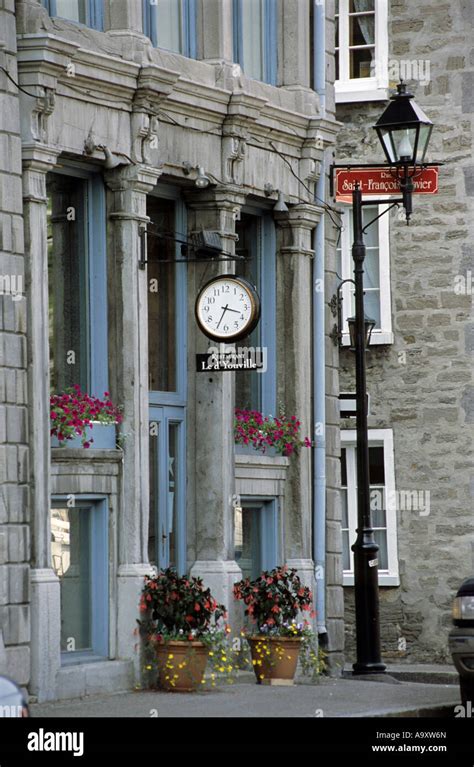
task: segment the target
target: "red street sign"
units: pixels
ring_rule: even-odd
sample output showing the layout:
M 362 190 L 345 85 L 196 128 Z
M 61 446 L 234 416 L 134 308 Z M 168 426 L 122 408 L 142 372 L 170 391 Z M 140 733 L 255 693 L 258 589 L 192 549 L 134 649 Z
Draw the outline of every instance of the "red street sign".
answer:
M 374 167 L 375 168 L 339 168 L 335 169 L 334 188 L 336 201 L 343 201 L 348 202 L 352 201 L 352 192 L 358 180 L 363 195 L 381 196 L 386 195 L 396 195 L 400 193 L 400 186 L 395 174 L 386 169 Z M 438 167 L 429 167 L 417 170 L 413 178 L 414 194 L 436 194 L 438 190 Z

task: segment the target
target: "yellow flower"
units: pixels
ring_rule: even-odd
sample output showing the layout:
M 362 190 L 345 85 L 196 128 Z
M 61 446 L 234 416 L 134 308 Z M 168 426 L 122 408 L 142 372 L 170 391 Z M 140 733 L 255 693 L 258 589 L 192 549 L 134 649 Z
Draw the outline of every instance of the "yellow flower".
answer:
M 208 653 L 211 658 L 214 654 L 215 653 L 211 651 Z
M 147 670 L 151 670 L 152 668 L 152 666 L 150 665 L 148 665 L 144 668 Z
M 170 653 L 168 656 L 169 659 L 173 659 L 174 657 L 174 655 Z

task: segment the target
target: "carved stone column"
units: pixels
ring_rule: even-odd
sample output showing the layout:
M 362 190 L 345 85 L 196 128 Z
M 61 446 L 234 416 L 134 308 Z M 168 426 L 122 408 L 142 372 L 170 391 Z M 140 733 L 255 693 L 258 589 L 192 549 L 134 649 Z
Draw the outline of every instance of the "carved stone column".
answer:
M 49 355 L 47 212 L 46 175 L 54 166 L 58 153 L 44 145 L 36 144 L 23 149 L 23 191 L 25 246 L 25 267 L 27 302 L 27 342 L 30 462 L 29 471 L 31 494 L 32 543 L 31 595 L 31 692 L 42 701 L 55 698 L 56 674 L 60 667 L 60 584 L 51 564 L 50 483 L 50 429 L 49 400 L 50 388 L 48 363 Z
M 235 473 L 233 423 L 235 373 L 194 374 L 189 376 L 188 445 L 188 464 L 191 475 L 188 490 L 190 495 L 188 533 L 190 540 L 189 550 L 193 557 L 192 574 L 202 577 L 218 601 L 233 609 L 232 586 L 243 574 L 234 559 L 233 536 L 233 498 L 235 491 Z M 237 187 L 230 187 L 190 194 L 187 199 L 189 207 L 188 222 L 191 231 L 205 229 L 216 231 L 222 236 L 223 251 L 233 254 L 235 250 L 235 221 L 239 217 L 244 198 Z M 215 275 L 234 272 L 234 262 L 196 264 L 188 269 L 190 358 L 188 364 L 188 371 L 195 371 L 194 354 L 205 352 L 212 343 L 198 330 L 194 321 L 194 300 L 202 285 Z
M 277 400 L 284 403 L 288 415 L 295 414 L 301 422 L 301 436 L 313 437 L 311 410 L 312 384 L 312 349 L 311 340 L 312 318 L 312 259 L 314 255 L 312 244 L 312 233 L 320 217 L 320 212 L 315 205 L 299 204 L 291 208 L 289 212 L 276 214 L 278 226 L 277 263 L 277 334 L 283 351 L 278 355 Z M 285 536 L 286 546 L 285 559 L 289 566 L 298 568 L 301 579 L 314 589 L 314 570 L 312 553 L 311 450 L 302 446 L 298 455 L 291 458 L 286 491 L 285 506 L 287 510 Z
M 144 575 L 150 572 L 148 560 L 149 481 L 148 440 L 147 274 L 146 270 L 139 269 L 140 245 L 139 228 L 148 221 L 146 214 L 147 193 L 154 188 L 161 171 L 150 167 L 130 165 L 109 171 L 106 175 L 106 182 L 111 192 L 108 247 L 109 302 L 110 332 L 109 336 L 110 372 L 110 388 L 115 400 L 123 405 L 123 431 L 125 435 L 123 447 L 122 496 L 118 516 L 117 641 L 118 658 L 133 658 L 133 646 L 136 641 L 133 633 L 138 615 L 138 603 Z M 136 653 L 136 673 L 139 674 L 139 659 Z

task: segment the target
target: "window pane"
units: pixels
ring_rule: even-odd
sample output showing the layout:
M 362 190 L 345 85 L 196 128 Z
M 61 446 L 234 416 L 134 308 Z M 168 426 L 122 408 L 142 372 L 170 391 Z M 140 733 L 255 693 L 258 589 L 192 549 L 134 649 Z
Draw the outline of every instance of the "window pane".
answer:
M 158 0 L 150 6 L 157 14 L 157 46 L 172 51 L 179 53 L 183 51 L 183 46 L 181 22 L 181 3 L 176 0 Z
M 89 387 L 89 310 L 87 242 L 85 217 L 87 193 L 86 181 L 55 175 L 48 179 L 48 215 L 47 220 L 48 242 L 49 317 L 50 372 L 51 390 L 58 392 L 77 383 L 86 391 Z
M 364 263 L 364 288 L 379 288 L 380 281 L 379 276 L 379 253 L 378 248 L 366 249 L 366 257 Z
M 374 528 L 386 528 L 386 515 L 385 494 L 385 490 L 383 486 L 376 487 L 374 486 L 370 486 L 370 502 L 372 522 Z
M 374 533 L 375 540 L 379 547 L 378 558 L 378 566 L 379 570 L 388 570 L 388 560 L 387 537 L 387 530 L 376 530 Z
M 343 571 L 351 571 L 350 554 L 350 545 L 349 534 L 348 530 L 342 531 L 343 563 Z
M 261 507 L 253 508 L 244 508 L 236 507 L 234 513 L 234 556 L 236 561 L 241 569 L 244 577 L 256 578 L 263 571 L 260 553 L 261 549 L 260 533 L 261 529 L 260 520 L 260 515 L 265 512 Z
M 156 237 L 151 234 L 148 239 L 148 283 L 150 287 L 148 294 L 148 336 L 149 358 L 149 391 L 176 391 L 177 384 L 176 345 L 176 273 L 177 265 L 172 263 L 161 263 L 166 260 L 175 258 L 175 228 L 174 203 L 148 196 L 147 207 L 147 214 L 150 218 L 149 232 L 159 232 L 164 238 Z
M 86 0 L 56 0 L 56 16 L 85 24 L 87 23 L 86 10 Z
M 375 9 L 375 0 L 349 0 L 349 13 L 358 13 L 374 11 Z
M 349 17 L 350 46 L 361 46 L 374 45 L 375 41 L 374 35 L 375 25 L 375 14 L 362 14 Z
M 368 78 L 373 76 L 372 63 L 375 53 L 375 48 L 350 49 L 349 53 L 350 59 L 350 78 Z
M 371 205 L 363 208 L 362 219 L 364 228 L 365 227 L 370 224 L 364 232 L 364 242 L 367 248 L 378 248 L 379 244 L 378 226 L 378 222 L 371 223 L 380 213 L 378 206 L 373 206 Z
M 259 245 L 260 221 L 257 217 L 242 213 L 241 220 L 236 223 L 236 231 L 238 238 L 236 245 L 236 255 L 244 256 L 246 261 L 236 261 L 236 274 L 247 279 L 260 290 L 259 279 L 261 254 Z M 236 408 L 261 410 L 261 383 L 262 375 L 254 371 L 241 371 L 236 374 Z M 242 346 L 259 346 L 261 334 L 261 319 L 258 325 L 248 338 L 242 339 Z
M 179 479 L 178 475 L 179 467 L 178 453 L 179 447 L 179 423 L 169 424 L 169 433 L 168 476 L 167 519 L 168 529 L 167 533 L 169 540 L 169 566 L 176 566 L 176 543 L 177 509 L 179 501 Z
M 348 520 L 348 504 L 347 489 L 341 489 L 341 513 L 342 511 L 341 524 L 343 529 L 348 529 L 349 525 Z
M 160 424 L 156 421 L 150 421 L 149 429 L 150 433 L 149 440 L 149 483 L 150 487 L 149 514 L 148 553 L 150 565 L 157 565 L 157 545 L 156 534 L 158 514 L 158 506 L 159 498 L 158 494 L 159 480 L 158 474 L 159 434 Z
M 346 449 L 342 447 L 341 452 L 341 484 L 344 488 L 345 487 L 347 486 L 347 477 L 346 454 Z
M 53 568 L 60 581 L 61 619 L 61 651 L 92 650 L 92 607 L 91 592 L 92 588 L 91 567 L 91 512 L 89 508 L 79 508 L 55 508 L 51 510 L 52 562 Z
M 385 485 L 384 468 L 384 450 L 382 446 L 377 447 L 369 447 L 369 467 L 370 485 Z
M 260 80 L 265 80 L 263 34 L 264 36 L 264 0 L 243 0 L 241 5 L 242 9 L 242 48 L 243 60 L 241 64 L 246 76 Z

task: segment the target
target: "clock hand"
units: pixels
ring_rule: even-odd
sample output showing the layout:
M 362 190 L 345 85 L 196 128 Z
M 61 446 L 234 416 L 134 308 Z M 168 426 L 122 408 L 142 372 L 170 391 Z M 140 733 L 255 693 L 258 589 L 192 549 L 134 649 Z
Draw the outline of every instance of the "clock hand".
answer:
M 228 311 L 234 312 L 235 313 L 239 313 L 239 314 L 241 313 L 237 310 L 231 309 L 230 307 L 226 306 L 225 309 Z M 222 308 L 224 309 L 224 307 L 220 307 Z
M 216 327 L 216 331 L 218 329 L 220 325 L 225 313 L 228 309 L 228 305 L 224 306 L 226 307 L 221 307 L 223 310 L 221 317 Z

